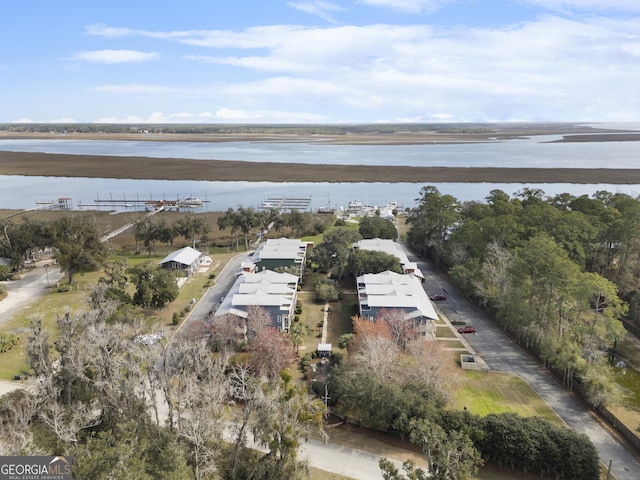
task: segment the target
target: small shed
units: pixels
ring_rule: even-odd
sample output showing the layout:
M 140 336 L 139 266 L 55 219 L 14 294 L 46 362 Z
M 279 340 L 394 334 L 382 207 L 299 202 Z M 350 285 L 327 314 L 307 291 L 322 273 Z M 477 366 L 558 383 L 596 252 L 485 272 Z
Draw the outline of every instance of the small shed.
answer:
M 317 347 L 317 351 L 319 356 L 324 358 L 325 357 L 329 357 L 331 354 L 332 348 L 332 344 L 330 343 L 319 343 Z

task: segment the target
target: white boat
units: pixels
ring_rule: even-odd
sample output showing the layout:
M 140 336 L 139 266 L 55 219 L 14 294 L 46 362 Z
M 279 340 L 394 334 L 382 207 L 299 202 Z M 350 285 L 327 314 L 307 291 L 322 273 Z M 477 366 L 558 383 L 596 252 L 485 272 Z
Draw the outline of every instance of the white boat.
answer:
M 201 206 L 202 204 L 202 200 L 196 197 L 187 197 L 178 201 L 178 205 L 182 207 L 194 207 Z

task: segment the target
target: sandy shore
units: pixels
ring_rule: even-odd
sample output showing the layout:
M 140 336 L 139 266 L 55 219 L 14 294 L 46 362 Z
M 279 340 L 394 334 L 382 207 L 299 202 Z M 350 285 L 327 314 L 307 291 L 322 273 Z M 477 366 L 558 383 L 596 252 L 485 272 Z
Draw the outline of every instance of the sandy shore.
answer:
M 640 184 L 640 169 L 518 168 L 472 168 L 336 165 L 319 165 L 292 163 L 271 163 L 236 161 L 132 157 L 29 153 L 0 151 L 0 175 L 76 177 L 130 179 L 175 180 L 297 182 L 410 182 L 414 183 L 473 182 L 506 183 L 579 183 Z M 440 133 L 431 131 L 388 134 L 343 135 L 337 136 L 324 135 L 314 136 L 305 135 L 205 134 L 190 135 L 184 134 L 45 134 L 0 132 L 0 138 L 22 138 L 106 140 L 191 141 L 225 142 L 229 141 L 330 142 L 335 143 L 378 144 L 452 143 L 494 141 L 490 138 L 510 138 L 547 134 L 566 135 L 564 141 L 578 141 L 570 134 L 581 133 L 598 133 L 586 136 L 579 141 L 639 141 L 640 136 L 626 132 L 579 127 L 544 125 L 526 129 L 507 126 L 498 131 L 481 133 Z

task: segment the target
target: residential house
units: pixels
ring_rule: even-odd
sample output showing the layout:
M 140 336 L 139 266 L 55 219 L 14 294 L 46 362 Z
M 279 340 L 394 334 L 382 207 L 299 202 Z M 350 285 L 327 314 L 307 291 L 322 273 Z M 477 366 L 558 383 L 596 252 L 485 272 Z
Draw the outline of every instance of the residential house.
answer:
M 357 284 L 359 307 L 359 313 L 361 317 L 374 321 L 384 314 L 399 315 L 405 320 L 413 322 L 416 329 L 423 336 L 435 336 L 435 322 L 438 316 L 422 285 L 420 277 L 412 275 L 404 275 L 389 271 L 377 274 L 365 274 L 357 277 Z
M 287 273 L 280 273 L 269 270 L 264 270 L 257 272 L 245 272 L 241 273 L 215 313 L 215 317 L 231 314 L 244 320 L 245 326 L 250 313 L 251 307 L 258 307 L 268 314 L 271 319 L 271 323 L 274 328 L 288 331 L 293 320 L 297 297 L 297 291 L 299 276 Z
M 172 252 L 159 262 L 161 268 L 184 273 L 185 276 L 190 276 L 197 272 L 205 257 L 203 253 L 196 250 L 188 246 Z
M 292 272 L 301 277 L 302 277 L 306 261 L 307 253 L 313 246 L 313 242 L 304 242 L 298 239 L 279 238 L 281 239 L 269 239 L 259 245 L 249 260 L 243 263 L 242 267 L 243 271 L 253 271 L 258 272 L 266 270 L 271 270 L 276 271 L 280 270 Z

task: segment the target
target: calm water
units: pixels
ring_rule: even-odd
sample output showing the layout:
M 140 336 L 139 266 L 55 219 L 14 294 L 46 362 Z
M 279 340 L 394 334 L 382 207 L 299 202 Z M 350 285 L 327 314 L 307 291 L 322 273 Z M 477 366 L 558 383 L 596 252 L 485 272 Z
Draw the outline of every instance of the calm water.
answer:
M 409 145 L 328 145 L 320 142 L 309 143 L 223 142 L 219 143 L 189 142 L 56 140 L 0 140 L 0 150 L 30 152 L 128 156 L 142 156 L 162 158 L 210 159 L 285 163 L 289 162 L 319 164 L 384 165 L 471 167 L 498 167 L 569 168 L 573 167 L 590 168 L 637 168 L 640 164 L 640 142 L 547 143 L 560 136 L 538 136 L 527 139 L 487 143 Z
M 55 153 L 207 159 L 334 164 L 487 167 L 531 167 L 640 168 L 640 142 L 616 142 L 559 144 L 545 142 L 559 137 L 544 136 L 530 139 L 478 144 L 376 146 L 330 145 L 324 144 L 239 142 L 223 143 L 178 142 L 46 140 L 0 140 L 0 150 Z M 74 204 L 92 204 L 96 198 L 157 199 L 174 199 L 189 196 L 196 196 L 209 201 L 204 208 L 208 210 L 222 210 L 239 206 L 258 207 L 267 196 L 311 197 L 313 209 L 328 205 L 345 205 L 353 199 L 368 204 L 382 204 L 394 200 L 404 207 L 413 207 L 423 184 L 409 183 L 292 183 L 129 180 L 45 177 L 0 176 L 0 208 L 34 208 L 37 201 L 49 201 L 69 196 Z M 566 192 L 576 195 L 589 194 L 602 190 L 640 195 L 640 185 L 608 185 L 542 184 L 442 183 L 434 185 L 443 193 L 450 194 L 461 200 L 482 200 L 492 189 L 500 189 L 511 195 L 524 187 L 540 188 L 549 196 Z
M 634 196 L 640 195 L 640 185 L 619 185 L 597 184 L 592 185 L 556 184 L 435 183 L 429 184 L 403 183 L 291 183 L 249 182 L 170 181 L 40 177 L 0 176 L 0 208 L 24 209 L 35 208 L 38 201 L 51 201 L 61 197 L 70 197 L 75 207 L 79 204 L 93 204 L 95 199 L 174 199 L 194 196 L 209 201 L 201 209 L 211 211 L 218 211 L 241 206 L 257 208 L 268 196 L 311 197 L 311 208 L 316 209 L 330 204 L 334 206 L 345 206 L 352 200 L 374 205 L 383 205 L 389 201 L 396 201 L 403 207 L 413 207 L 423 185 L 435 185 L 442 194 L 450 194 L 462 201 L 484 199 L 492 189 L 500 189 L 511 195 L 524 187 L 541 189 L 549 196 L 567 192 L 575 195 L 592 194 L 600 190 L 627 193 Z

